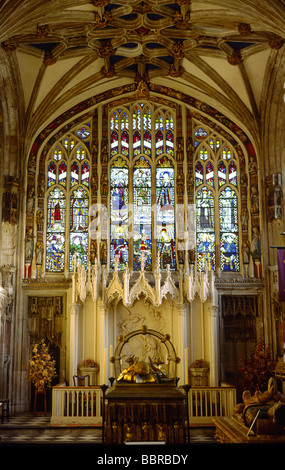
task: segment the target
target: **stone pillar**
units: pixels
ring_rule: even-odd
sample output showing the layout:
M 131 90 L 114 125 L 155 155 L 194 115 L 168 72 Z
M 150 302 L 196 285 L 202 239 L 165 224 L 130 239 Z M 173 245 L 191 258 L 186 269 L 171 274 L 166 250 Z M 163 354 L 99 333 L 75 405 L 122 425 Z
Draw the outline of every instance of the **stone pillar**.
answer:
M 210 380 L 209 385 L 214 387 L 218 385 L 219 378 L 218 359 L 218 315 L 219 307 L 211 303 L 208 307 L 208 339 L 209 343 L 208 345 L 209 349 L 210 367 L 210 374 L 209 376 Z
M 73 375 L 77 375 L 78 359 L 78 332 L 79 320 L 80 304 L 74 303 L 70 307 L 70 342 L 69 346 L 70 348 L 69 369 L 69 385 L 73 387 Z
M 190 361 L 190 353 L 189 328 L 189 321 L 188 308 L 186 304 L 177 304 L 178 318 L 178 333 L 177 344 L 176 348 L 178 357 L 180 357 L 181 361 L 177 368 L 177 375 L 180 379 L 178 385 L 182 385 L 188 382 L 188 369 L 190 364 L 189 359 Z M 187 365 L 186 363 L 187 373 L 185 378 L 185 352 L 186 353 L 186 357 Z

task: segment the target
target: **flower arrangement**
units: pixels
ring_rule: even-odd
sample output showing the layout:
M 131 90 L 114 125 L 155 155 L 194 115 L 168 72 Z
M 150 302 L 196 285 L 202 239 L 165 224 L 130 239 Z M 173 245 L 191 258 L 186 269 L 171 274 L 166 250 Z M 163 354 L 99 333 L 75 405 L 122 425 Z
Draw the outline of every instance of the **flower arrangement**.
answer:
M 32 352 L 30 355 L 29 364 L 29 371 L 27 377 L 30 382 L 34 384 L 35 388 L 38 390 L 44 390 L 46 387 L 51 385 L 51 381 L 56 375 L 55 362 L 52 358 L 49 352 L 44 340 L 41 340 L 40 342 L 33 345 Z
M 80 362 L 79 368 L 92 368 L 97 367 L 97 363 L 92 359 L 89 358 L 85 359 L 81 364 Z
M 265 347 L 263 339 L 260 339 L 256 345 L 254 350 L 246 361 L 240 360 L 240 367 L 237 372 L 242 376 L 242 389 L 245 390 L 246 389 L 253 393 L 257 391 L 264 391 L 267 389 L 268 381 L 274 374 L 275 365 L 275 361 L 271 358 L 269 349 Z
M 191 362 L 190 368 L 204 368 L 209 369 L 209 365 L 208 362 L 202 359 L 197 359 L 199 360 L 195 360 L 192 364 Z

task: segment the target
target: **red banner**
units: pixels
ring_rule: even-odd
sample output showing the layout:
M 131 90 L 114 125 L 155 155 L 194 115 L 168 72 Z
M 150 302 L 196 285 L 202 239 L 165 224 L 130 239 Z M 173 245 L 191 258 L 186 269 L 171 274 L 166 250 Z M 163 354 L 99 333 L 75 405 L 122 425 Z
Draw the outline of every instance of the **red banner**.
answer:
M 279 288 L 279 301 L 285 301 L 285 249 L 280 249 L 280 247 L 277 251 L 278 259 L 278 270 Z

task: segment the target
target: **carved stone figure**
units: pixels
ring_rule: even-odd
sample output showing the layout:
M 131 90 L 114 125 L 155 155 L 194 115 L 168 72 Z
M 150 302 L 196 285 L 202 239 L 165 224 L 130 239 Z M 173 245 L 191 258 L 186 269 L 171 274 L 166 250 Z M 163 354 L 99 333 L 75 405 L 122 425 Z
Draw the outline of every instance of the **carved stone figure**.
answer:
M 271 427 L 272 433 L 284 432 L 285 420 L 285 395 L 278 391 L 275 379 L 271 377 L 268 382 L 268 387 L 267 391 L 263 392 L 258 391 L 252 396 L 248 390 L 243 392 L 243 403 L 237 404 L 233 411 L 233 417 L 244 424 L 248 427 L 252 427 L 257 419 L 268 420 L 278 426 Z M 267 432 L 271 429 L 267 426 L 266 428 Z

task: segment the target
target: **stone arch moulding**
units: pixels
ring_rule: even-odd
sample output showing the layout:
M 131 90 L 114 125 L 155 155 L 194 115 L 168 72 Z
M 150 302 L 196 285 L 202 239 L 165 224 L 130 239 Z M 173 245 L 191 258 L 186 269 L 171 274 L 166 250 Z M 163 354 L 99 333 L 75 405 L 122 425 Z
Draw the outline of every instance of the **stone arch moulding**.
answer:
M 257 158 L 254 145 L 246 133 L 235 123 L 213 107 L 191 96 L 168 87 L 154 84 L 150 84 L 150 101 L 165 102 L 166 97 L 177 102 L 184 105 L 190 109 L 193 117 L 208 126 L 228 140 L 236 150 L 240 162 L 241 174 L 241 184 L 244 188 L 256 186 L 258 194 L 259 184 L 257 170 Z M 115 103 L 121 96 L 122 102 L 136 100 L 136 84 L 130 84 L 112 90 L 104 92 L 83 101 L 59 116 L 41 131 L 33 142 L 28 157 L 27 184 L 27 201 L 29 192 L 35 199 L 37 180 L 36 169 L 40 151 L 41 151 L 41 157 L 45 158 L 54 142 L 86 118 L 91 118 L 96 110 L 97 106 L 111 100 Z M 25 238 L 27 238 L 33 230 L 37 205 L 34 203 L 34 213 L 26 213 L 26 223 Z M 252 227 L 260 232 L 260 210 L 258 209 L 252 216 Z M 249 174 L 246 170 L 246 161 L 242 147 L 246 150 Z M 25 278 L 30 276 L 25 274 Z

